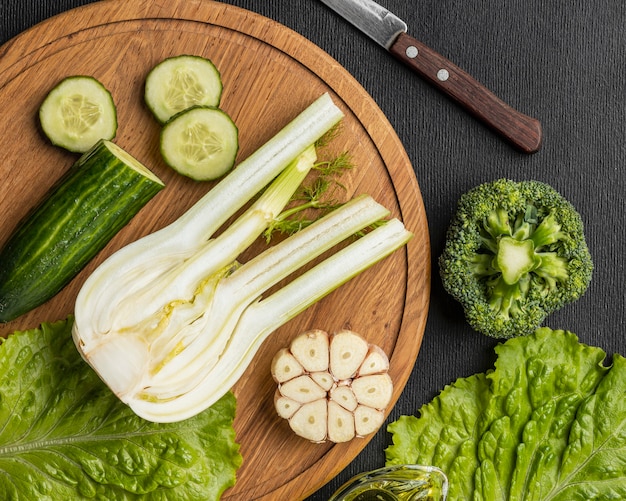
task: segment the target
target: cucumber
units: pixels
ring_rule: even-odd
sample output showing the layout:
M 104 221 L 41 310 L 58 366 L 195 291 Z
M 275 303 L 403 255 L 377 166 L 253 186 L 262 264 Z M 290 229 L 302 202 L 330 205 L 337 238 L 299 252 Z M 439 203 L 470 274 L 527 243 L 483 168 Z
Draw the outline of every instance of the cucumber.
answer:
M 91 150 L 81 156 L 36 208 L 21 222 L 0 251 L 0 322 L 10 321 L 42 304 L 59 292 L 110 240 L 164 185 L 155 175 L 129 154 L 113 143 L 101 139 Z
M 79 75 L 65 78 L 49 92 L 39 109 L 39 117 L 42 130 L 53 144 L 74 152 L 83 153 L 88 150 L 100 139 L 110 140 L 115 137 L 117 130 L 117 111 L 111 94 L 99 81 L 92 77 Z
M 176 115 L 162 127 L 160 139 L 161 154 L 166 163 L 179 173 L 198 181 L 212 180 L 222 176 L 233 167 L 239 147 L 238 136 L 238 128 L 226 112 L 216 107 L 197 106 L 184 111 Z
M 193 55 L 181 55 L 167 58 L 155 66 L 146 77 L 144 92 L 144 99 L 148 107 L 159 122 L 163 124 L 176 114 L 194 106 L 218 106 L 220 102 L 223 86 L 220 74 L 215 65 L 209 59 Z

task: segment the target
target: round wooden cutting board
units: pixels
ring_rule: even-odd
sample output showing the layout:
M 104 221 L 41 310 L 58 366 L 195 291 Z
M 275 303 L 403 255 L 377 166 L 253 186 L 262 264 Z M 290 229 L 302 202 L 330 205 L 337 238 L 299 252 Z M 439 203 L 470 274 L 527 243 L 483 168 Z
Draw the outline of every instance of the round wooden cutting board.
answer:
M 98 78 L 112 93 L 118 108 L 119 129 L 115 141 L 159 175 L 167 185 L 60 294 L 39 308 L 10 323 L 0 326 L 1 335 L 65 317 L 73 311 L 74 298 L 85 278 L 103 259 L 120 247 L 175 220 L 210 188 L 212 184 L 189 181 L 165 166 L 159 155 L 159 127 L 143 103 L 143 82 L 148 71 L 165 57 L 182 54 L 195 54 L 211 58 L 222 74 L 224 89 L 221 105 L 240 128 L 240 159 L 245 158 L 324 92 L 328 92 L 345 114 L 342 132 L 330 147 L 337 152 L 349 150 L 356 167 L 342 178 L 347 197 L 367 192 L 393 212 L 416 235 L 409 245 L 348 283 L 274 333 L 264 344 L 234 390 L 238 400 L 235 428 L 244 460 L 235 487 L 226 492 L 223 499 L 252 500 L 300 499 L 314 492 L 342 470 L 367 444 L 367 437 L 343 445 L 313 444 L 295 436 L 273 410 L 274 383 L 269 372 L 273 354 L 299 332 L 313 327 L 331 331 L 349 327 L 384 349 L 391 359 L 390 373 L 395 383 L 393 403 L 397 402 L 415 363 L 426 323 L 430 282 L 430 251 L 426 217 L 419 188 L 410 162 L 392 127 L 368 94 L 334 59 L 301 36 L 271 20 L 236 7 L 205 0 L 170 0 L 166 2 L 107 0 L 64 13 L 26 31 L 0 48 L 0 152 L 0 246 L 30 209 L 75 160 L 76 156 L 50 145 L 38 129 L 37 109 L 48 91 L 63 77 L 84 73 Z

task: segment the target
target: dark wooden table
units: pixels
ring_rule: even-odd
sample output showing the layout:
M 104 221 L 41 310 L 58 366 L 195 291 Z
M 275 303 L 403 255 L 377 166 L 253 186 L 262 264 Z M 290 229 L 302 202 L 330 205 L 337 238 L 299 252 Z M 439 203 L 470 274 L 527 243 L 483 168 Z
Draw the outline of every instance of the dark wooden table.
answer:
M 459 196 L 479 183 L 503 177 L 519 180 L 532 179 L 548 182 L 570 200 L 582 214 L 595 267 L 593 282 L 583 299 L 550 316 L 545 325 L 574 331 L 583 342 L 626 355 L 624 333 L 626 302 L 624 290 L 626 233 L 624 226 L 626 179 L 626 10 L 622 0 L 572 1 L 566 4 L 539 0 L 477 0 L 412 3 L 401 0 L 385 0 L 384 5 L 408 23 L 409 32 L 456 63 L 514 107 L 542 122 L 544 134 L 543 148 L 533 156 L 519 153 L 439 92 L 433 89 L 317 0 L 274 0 L 230 0 L 226 2 L 278 21 L 314 42 L 336 59 L 363 85 L 387 116 L 404 145 L 414 167 L 428 215 L 432 250 L 433 276 L 430 311 L 424 341 L 411 378 L 389 419 L 416 412 L 450 381 L 491 368 L 495 341 L 472 331 L 465 322 L 460 307 L 442 289 L 435 264 L 443 245 L 446 228 Z M 0 44 L 35 24 L 54 15 L 85 4 L 90 0 L 60 0 L 48 3 L 31 0 L 2 0 L 0 4 Z M 391 439 L 383 427 L 366 448 L 343 472 L 308 500 L 323 501 L 344 482 L 357 473 L 384 465 L 384 449 Z

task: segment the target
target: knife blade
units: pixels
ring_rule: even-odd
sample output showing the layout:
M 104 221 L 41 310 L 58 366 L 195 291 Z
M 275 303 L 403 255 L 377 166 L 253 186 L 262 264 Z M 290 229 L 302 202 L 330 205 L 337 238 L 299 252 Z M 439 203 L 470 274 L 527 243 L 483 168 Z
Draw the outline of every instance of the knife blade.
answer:
M 535 153 L 542 147 L 542 127 L 538 120 L 524 114 L 510 106 L 470 75 L 443 56 L 407 33 L 408 28 L 405 22 L 382 6 L 371 0 L 320 0 L 326 5 L 382 46 L 390 53 L 409 67 L 425 80 L 444 93 L 476 118 L 492 129 L 519 150 L 525 153 Z

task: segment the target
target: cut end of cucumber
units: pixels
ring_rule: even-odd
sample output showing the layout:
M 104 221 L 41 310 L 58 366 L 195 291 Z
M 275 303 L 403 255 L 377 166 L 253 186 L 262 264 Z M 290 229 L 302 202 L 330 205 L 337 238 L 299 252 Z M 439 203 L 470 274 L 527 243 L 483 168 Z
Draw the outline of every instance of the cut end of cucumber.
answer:
M 230 117 L 223 110 L 213 107 L 195 107 L 175 115 L 163 128 L 161 134 L 161 153 L 166 163 L 181 174 L 196 180 L 201 181 L 217 179 L 227 173 L 234 165 L 238 149 L 238 129 Z
M 153 68 L 146 78 L 144 99 L 148 107 L 159 122 L 163 124 L 176 114 L 194 106 L 219 106 L 223 87 L 219 71 L 209 59 L 193 55 L 182 55 L 167 58 Z
M 111 141 L 105 140 L 101 141 L 108 150 L 125 164 L 146 178 L 151 180 L 156 183 L 165 186 L 161 179 L 157 177 L 154 173 L 126 151 Z
M 42 130 L 53 144 L 73 152 L 83 153 L 87 151 L 101 139 L 111 140 L 115 137 L 117 130 L 117 110 L 110 92 L 95 78 L 88 76 L 73 76 L 66 78 L 51 90 L 40 107 L 39 114 Z

